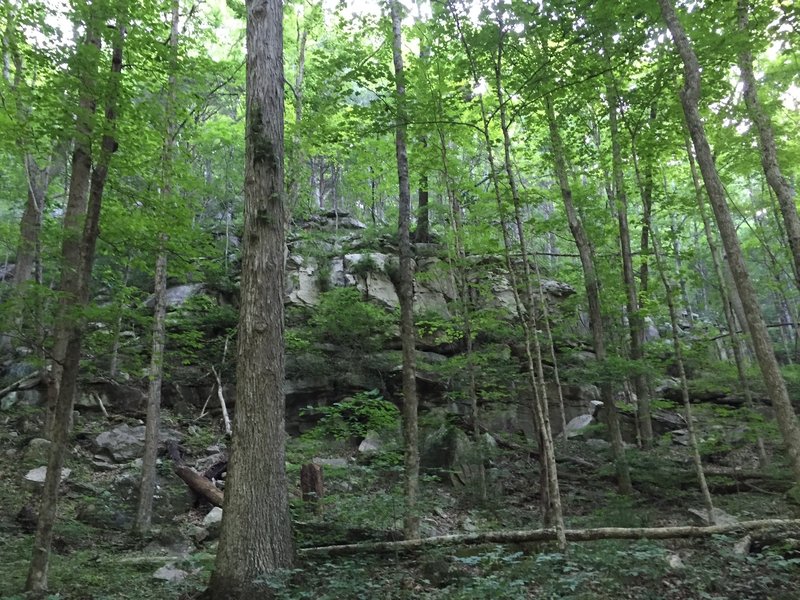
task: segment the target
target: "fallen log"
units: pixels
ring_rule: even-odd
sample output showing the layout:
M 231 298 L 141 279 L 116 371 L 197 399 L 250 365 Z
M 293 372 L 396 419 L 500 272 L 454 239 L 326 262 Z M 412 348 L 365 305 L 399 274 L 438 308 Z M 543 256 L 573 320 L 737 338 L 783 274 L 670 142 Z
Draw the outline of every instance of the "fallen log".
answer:
M 0 399 L 12 392 L 20 390 L 25 390 L 33 388 L 40 384 L 42 377 L 41 371 L 36 371 L 36 372 L 26 375 L 20 379 L 12 383 L 6 387 L 0 390 Z
M 306 557 L 351 555 L 362 553 L 390 553 L 409 552 L 436 547 L 453 545 L 501 544 L 546 541 L 556 541 L 556 532 L 553 528 L 532 530 L 493 531 L 488 532 L 437 536 L 419 539 L 390 542 L 373 542 L 305 548 L 299 550 L 300 556 Z M 800 519 L 788 520 L 768 519 L 764 520 L 747 521 L 726 525 L 702 526 L 682 526 L 647 528 L 618 528 L 614 527 L 570 530 L 565 531 L 567 541 L 576 542 L 608 539 L 653 540 L 703 537 L 720 534 L 782 529 L 787 533 L 800 533 Z
M 193 491 L 210 502 L 215 506 L 222 507 L 223 503 L 223 493 L 209 480 L 189 467 L 184 465 L 176 465 L 174 471 L 188 486 Z
M 166 449 L 167 453 L 174 463 L 174 471 L 176 475 L 182 479 L 193 492 L 207 500 L 215 506 L 222 507 L 223 503 L 223 493 L 215 486 L 213 482 L 186 465 L 184 460 L 181 455 L 179 446 L 173 440 L 166 443 Z M 227 467 L 227 460 L 225 464 Z

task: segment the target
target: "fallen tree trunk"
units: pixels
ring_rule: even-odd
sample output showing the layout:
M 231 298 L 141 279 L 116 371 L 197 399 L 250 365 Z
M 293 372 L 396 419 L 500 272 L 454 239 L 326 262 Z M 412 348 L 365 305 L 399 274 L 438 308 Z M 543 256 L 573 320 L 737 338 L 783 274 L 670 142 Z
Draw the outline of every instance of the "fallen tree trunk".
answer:
M 209 479 L 186 465 L 177 443 L 170 441 L 166 443 L 166 450 L 168 455 L 174 462 L 174 471 L 176 475 L 182 479 L 193 492 L 207 500 L 215 506 L 222 507 L 223 503 L 223 492 L 216 488 L 215 484 Z M 227 466 L 227 461 L 223 461 L 226 468 Z
M 35 387 L 41 383 L 42 374 L 38 371 L 27 375 L 0 390 L 0 399 L 12 392 L 20 390 L 26 390 Z
M 207 479 L 189 467 L 184 465 L 176 465 L 174 471 L 193 491 L 207 500 L 215 506 L 222 507 L 223 503 L 223 493 L 215 486 L 213 482 Z
M 301 557 L 305 557 L 350 555 L 362 553 L 388 553 L 409 552 L 436 547 L 452 545 L 465 545 L 519 543 L 556 540 L 556 533 L 554 529 L 538 529 L 531 530 L 493 531 L 487 532 L 438 536 L 393 542 L 375 542 L 306 548 L 298 550 Z M 769 519 L 765 520 L 746 521 L 727 525 L 703 526 L 682 526 L 651 528 L 602 528 L 565 530 L 566 539 L 573 542 L 609 539 L 653 540 L 704 537 L 718 534 L 739 533 L 763 530 L 783 530 L 787 533 L 800 533 L 800 519 L 790 520 Z

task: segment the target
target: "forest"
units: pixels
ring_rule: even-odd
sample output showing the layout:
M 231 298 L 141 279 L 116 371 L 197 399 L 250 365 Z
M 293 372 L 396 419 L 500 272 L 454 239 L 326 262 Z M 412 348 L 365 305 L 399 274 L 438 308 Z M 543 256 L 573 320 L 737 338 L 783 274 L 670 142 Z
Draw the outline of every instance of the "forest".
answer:
M 788 0 L 60 0 L 0 0 L 0 507 L 0 597 L 12 599 L 585 599 L 796 599 L 800 574 L 800 226 L 796 196 L 800 154 L 800 5 Z

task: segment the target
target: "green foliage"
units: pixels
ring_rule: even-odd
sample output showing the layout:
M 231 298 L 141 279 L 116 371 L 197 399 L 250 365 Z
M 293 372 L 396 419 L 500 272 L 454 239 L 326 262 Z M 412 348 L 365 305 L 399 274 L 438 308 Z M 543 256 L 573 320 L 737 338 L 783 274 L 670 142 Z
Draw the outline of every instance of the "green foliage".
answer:
M 434 311 L 428 311 L 415 316 L 415 323 L 418 337 L 425 339 L 430 339 L 437 344 L 451 344 L 457 342 L 463 338 L 463 334 L 459 327 L 450 319 L 446 318 Z
M 334 289 L 321 295 L 319 305 L 309 322 L 320 340 L 342 346 L 347 349 L 368 352 L 382 348 L 384 341 L 389 337 L 395 320 L 381 308 L 362 299 L 360 293 L 356 288 L 347 287 Z
M 365 279 L 371 274 L 378 272 L 379 269 L 376 261 L 372 254 L 366 253 L 361 258 L 361 259 L 350 267 L 350 271 L 356 276 Z
M 331 406 L 317 407 L 308 407 L 304 410 L 305 414 L 319 415 L 320 419 L 316 427 L 312 431 L 314 436 L 333 438 L 339 440 L 346 440 L 354 438 L 364 438 L 369 431 L 381 432 L 396 429 L 399 423 L 399 411 L 394 404 L 384 399 L 376 389 L 359 393 L 335 403 Z

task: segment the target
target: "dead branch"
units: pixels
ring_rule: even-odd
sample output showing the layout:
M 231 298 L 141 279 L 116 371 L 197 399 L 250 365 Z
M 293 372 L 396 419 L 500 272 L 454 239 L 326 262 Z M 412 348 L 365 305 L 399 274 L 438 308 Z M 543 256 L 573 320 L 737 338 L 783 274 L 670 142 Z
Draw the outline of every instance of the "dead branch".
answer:
M 223 393 L 221 378 L 214 366 L 211 367 L 217 383 L 217 392 L 221 407 L 226 436 L 231 436 L 232 432 L 231 423 L 227 409 L 226 402 Z
M 536 530 L 496 531 L 476 533 L 448 535 L 393 542 L 375 542 L 307 548 L 299 550 L 299 554 L 304 557 L 352 555 L 362 553 L 387 553 L 410 552 L 436 547 L 455 545 L 497 544 L 520 543 L 557 540 L 555 529 L 538 529 Z M 787 534 L 800 532 L 800 519 L 788 520 L 768 519 L 764 520 L 747 521 L 726 525 L 702 526 L 684 526 L 645 528 L 602 528 L 569 530 L 565 531 L 566 539 L 571 542 L 592 541 L 606 539 L 654 540 L 704 537 L 718 534 L 739 533 L 766 530 L 782 530 Z

